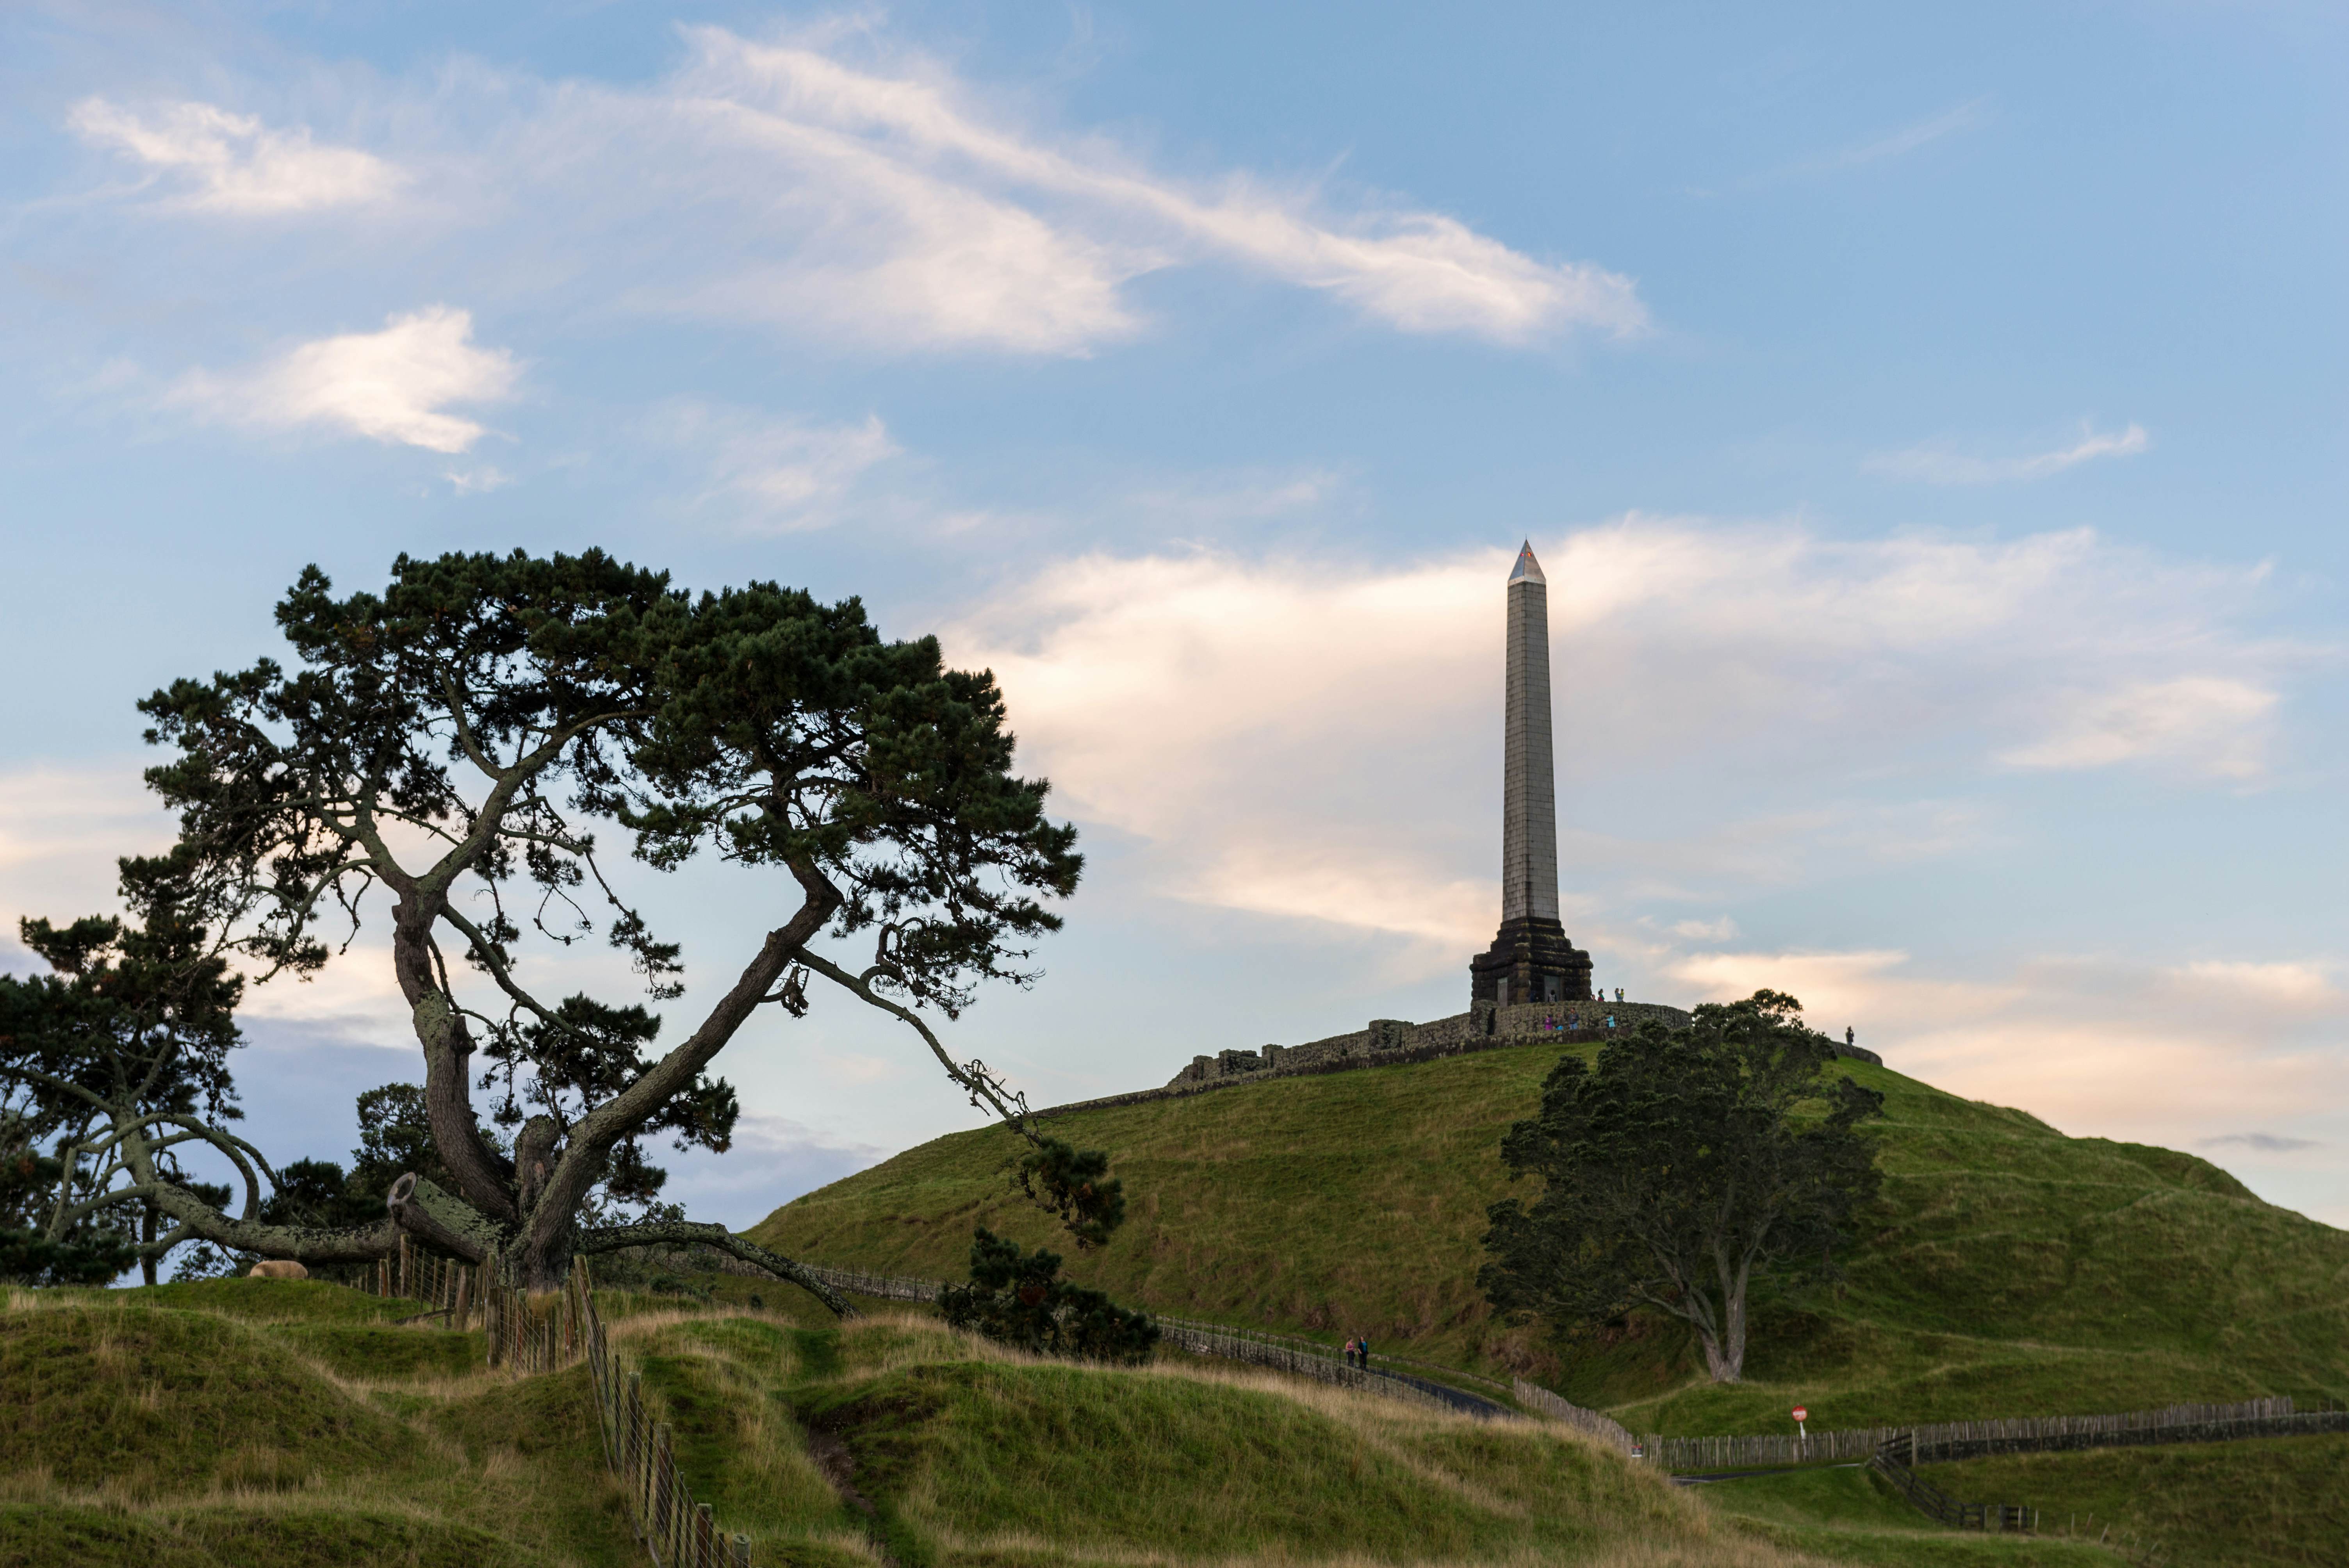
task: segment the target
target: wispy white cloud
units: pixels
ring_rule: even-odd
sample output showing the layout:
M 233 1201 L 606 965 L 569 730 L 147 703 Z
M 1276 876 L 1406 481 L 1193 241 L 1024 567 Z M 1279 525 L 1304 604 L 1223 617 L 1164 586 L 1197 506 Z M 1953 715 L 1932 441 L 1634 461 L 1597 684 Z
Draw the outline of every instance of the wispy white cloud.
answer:
M 472 469 L 447 471 L 442 475 L 456 494 L 464 495 L 487 493 L 512 483 L 512 476 L 494 466 L 485 464 Z
M 2206 775 L 2248 780 L 2265 773 L 2279 693 L 2271 686 L 2254 681 L 2219 676 L 2189 676 L 2133 684 L 2118 689 L 2081 692 L 2063 699 L 2050 730 L 2030 743 L 2001 753 L 2001 761 L 2020 769 L 2083 769 L 2158 758 Z
M 1806 156 L 1775 166 L 1742 182 L 1747 189 L 1769 187 L 1785 182 L 1896 160 L 1951 137 L 1989 122 L 1992 99 L 1984 95 L 1891 130 L 1869 136 L 1822 154 Z
M 322 425 L 389 444 L 407 444 L 446 454 L 467 451 L 486 431 L 478 422 L 446 411 L 448 406 L 497 401 L 512 396 L 522 367 L 511 352 L 474 345 L 471 313 L 437 304 L 410 314 L 392 315 L 379 332 L 335 335 L 307 343 L 255 369 L 234 373 L 192 372 L 175 385 L 167 400 L 208 417 L 269 428 Z
M 974 350 L 1083 356 L 1151 326 L 1130 284 L 1166 268 L 1211 269 L 1326 295 L 1362 319 L 1394 331 L 1530 345 L 1574 329 L 1636 334 L 1648 317 L 1633 281 L 1595 263 L 1532 255 L 1431 207 L 1227 170 L 1170 173 L 1112 137 L 1037 125 L 938 61 L 894 48 L 877 28 L 823 28 L 780 42 L 697 26 L 680 30 L 686 54 L 675 72 L 644 86 L 536 80 L 460 59 L 365 117 L 386 129 L 380 152 L 327 147 L 207 105 L 183 105 L 146 119 L 96 99 L 76 113 L 80 132 L 188 185 L 202 205 L 250 211 L 361 205 L 405 185 L 401 232 L 369 231 L 388 261 L 429 250 L 436 266 L 461 265 L 533 298 L 771 327 L 889 352 Z
M 1899 158 L 1956 133 L 1981 125 L 1986 120 L 1989 98 L 1981 97 L 1892 131 L 1845 148 L 1825 161 L 1837 167 L 1855 167 Z
M 756 43 L 718 27 L 688 29 L 695 58 L 671 88 L 681 109 L 719 135 L 860 181 L 883 210 L 897 208 L 927 242 L 908 247 L 905 263 L 926 272 L 936 249 L 959 250 L 965 232 L 987 237 L 981 252 L 991 255 L 1018 212 L 1038 226 L 1017 243 L 1021 253 L 1081 260 L 1081 281 L 1091 291 L 1112 276 L 1183 260 L 1221 260 L 1334 295 L 1371 317 L 1407 333 L 1460 332 L 1516 343 L 1571 325 L 1624 333 L 1644 325 L 1645 313 L 1629 279 L 1588 264 L 1538 263 L 1442 213 L 1378 207 L 1325 215 L 1307 194 L 1278 191 L 1237 173 L 1204 189 L 1152 171 L 1137 159 L 1096 139 L 1072 141 L 1023 134 L 977 107 L 963 86 L 926 63 L 897 75 L 858 70 L 814 46 Z M 972 208 L 936 221 L 947 196 Z
M 392 196 L 407 180 L 402 170 L 378 156 L 356 148 L 317 145 L 306 126 L 275 130 L 256 119 L 196 101 L 168 104 L 145 116 L 98 97 L 76 104 L 67 123 L 87 143 L 125 155 L 178 189 L 177 203 L 192 209 L 245 216 L 271 215 L 363 205 Z
M 2120 432 L 2101 435 L 2084 426 L 2080 439 L 2069 446 L 2023 457 L 1987 458 L 1962 454 L 1948 444 L 1932 444 L 1868 458 L 1863 465 L 1865 470 L 1887 477 L 1938 484 L 1976 484 L 2040 480 L 2096 459 L 2134 456 L 2150 449 L 2150 438 L 2141 426 L 2132 423 Z
M 657 423 L 670 442 L 699 453 L 709 480 L 698 499 L 702 504 L 723 504 L 749 526 L 781 532 L 823 526 L 838 519 L 838 506 L 867 471 L 900 453 L 877 414 L 857 424 L 818 425 L 688 400 L 669 407 Z
M 1739 933 L 1735 921 L 1725 915 L 1711 921 L 1683 920 L 1672 923 L 1669 928 L 1671 934 L 1684 940 L 1711 943 L 1733 941 Z

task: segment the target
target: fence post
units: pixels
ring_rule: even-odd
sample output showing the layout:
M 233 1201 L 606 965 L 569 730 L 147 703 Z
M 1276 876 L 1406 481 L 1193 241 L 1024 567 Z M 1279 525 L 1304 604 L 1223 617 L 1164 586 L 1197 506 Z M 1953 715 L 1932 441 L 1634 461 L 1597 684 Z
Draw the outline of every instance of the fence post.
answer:
M 656 1507 L 657 1536 L 674 1561 L 676 1531 L 675 1486 L 670 1429 L 667 1423 L 657 1423 L 654 1430 L 654 1468 L 657 1499 Z
M 750 1561 L 749 1537 L 745 1534 L 737 1532 L 732 1539 L 732 1568 L 749 1568 Z

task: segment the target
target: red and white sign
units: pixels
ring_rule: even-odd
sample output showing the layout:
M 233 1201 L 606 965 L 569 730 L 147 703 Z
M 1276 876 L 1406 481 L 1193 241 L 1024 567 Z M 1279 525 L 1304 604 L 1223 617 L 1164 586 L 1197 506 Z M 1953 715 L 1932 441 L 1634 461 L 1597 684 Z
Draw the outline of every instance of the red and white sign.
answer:
M 1798 1422 L 1806 1421 L 1807 1417 L 1806 1408 L 1797 1407 L 1793 1409 L 1792 1414 L 1793 1418 Z

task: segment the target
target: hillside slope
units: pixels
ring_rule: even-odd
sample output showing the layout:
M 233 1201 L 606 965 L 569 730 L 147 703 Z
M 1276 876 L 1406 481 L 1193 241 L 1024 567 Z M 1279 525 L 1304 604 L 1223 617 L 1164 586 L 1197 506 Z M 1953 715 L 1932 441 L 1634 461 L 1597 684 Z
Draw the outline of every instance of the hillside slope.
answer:
M 0 1564 L 212 1568 L 615 1568 L 639 1561 L 604 1465 L 584 1367 L 533 1378 L 482 1372 L 481 1335 L 390 1326 L 387 1320 L 415 1308 L 322 1283 L 235 1280 L 128 1291 L 10 1291 L 0 1336 Z
M 1854 1532 L 1842 1520 L 1738 1521 L 1611 1450 L 1546 1424 L 1494 1424 L 1176 1356 L 1134 1370 L 1038 1361 L 905 1315 L 869 1315 L 838 1326 L 812 1303 L 768 1312 L 604 1294 L 611 1336 L 657 1419 L 668 1425 L 687 1483 L 769 1568 L 1101 1568 L 1559 1563 L 1599 1568 L 1800 1568 L 1826 1561 L 1959 1568 L 2109 1568 L 2116 1559 L 2087 1546 L 1941 1532 L 1906 1514 Z M 11 1293 L 0 1342 L 0 1564 L 193 1568 L 580 1568 L 640 1563 L 601 1459 L 583 1368 L 540 1376 L 436 1367 L 387 1340 L 464 1346 L 470 1337 L 379 1321 L 402 1307 L 326 1286 L 226 1282 L 161 1293 Z M 386 1354 L 410 1375 L 357 1380 L 347 1364 Z
M 1474 1284 L 1485 1206 L 1509 1190 L 1496 1153 L 1505 1128 L 1535 1109 L 1545 1074 L 1569 1045 L 1537 1045 L 1404 1066 L 1298 1078 L 1057 1117 L 1055 1133 L 1111 1152 L 1133 1202 L 1128 1224 L 1100 1254 L 1070 1260 L 1071 1275 L 1158 1310 L 1339 1337 L 1359 1329 L 1387 1350 L 1480 1369 L 1521 1368 L 1641 1429 L 1668 1433 L 1781 1430 L 1789 1399 L 1807 1403 L 1820 1428 L 1982 1416 L 2075 1413 L 2280 1393 L 2315 1402 L 2349 1397 L 2349 1235 L 2261 1202 L 2208 1161 L 2158 1148 L 2065 1137 L 2024 1113 L 1963 1100 L 1882 1068 L 1837 1064 L 1888 1098 L 1881 1135 L 1886 1198 L 1844 1285 L 1801 1301 L 1761 1302 L 1747 1384 L 1718 1389 L 1702 1382 L 1683 1335 L 1637 1318 L 1610 1342 L 1559 1356 L 1533 1331 L 1495 1325 Z M 960 1274 L 974 1225 L 1049 1245 L 1053 1227 L 1007 1187 L 1012 1136 L 992 1128 L 940 1139 L 782 1206 L 748 1233 L 764 1244 L 812 1262 L 942 1277 Z

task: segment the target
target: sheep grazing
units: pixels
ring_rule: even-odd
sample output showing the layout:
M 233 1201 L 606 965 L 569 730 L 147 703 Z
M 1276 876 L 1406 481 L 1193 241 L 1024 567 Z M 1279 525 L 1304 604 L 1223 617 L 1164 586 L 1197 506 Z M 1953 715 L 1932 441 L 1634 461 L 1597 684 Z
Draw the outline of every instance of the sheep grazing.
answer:
M 247 1277 L 264 1278 L 303 1279 L 308 1277 L 306 1268 L 295 1260 L 266 1260 L 257 1264 L 250 1270 Z

